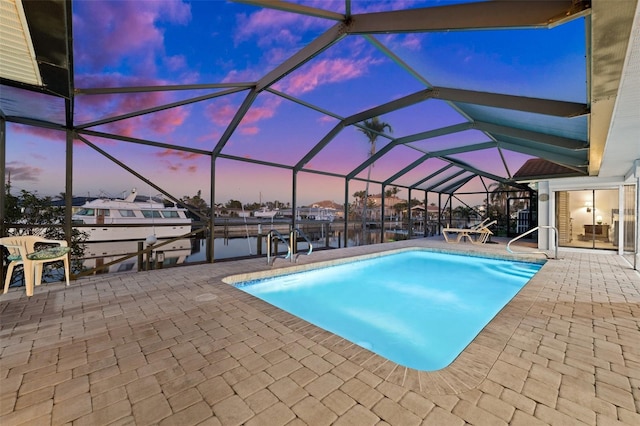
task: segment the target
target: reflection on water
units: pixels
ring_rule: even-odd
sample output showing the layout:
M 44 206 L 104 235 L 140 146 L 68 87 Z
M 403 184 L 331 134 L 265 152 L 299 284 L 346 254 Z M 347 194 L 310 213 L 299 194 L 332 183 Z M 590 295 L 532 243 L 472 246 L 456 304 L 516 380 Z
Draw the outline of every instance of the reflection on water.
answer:
M 143 256 L 141 268 L 138 267 L 139 259 L 137 252 L 146 247 L 145 241 L 86 242 L 83 259 L 72 259 L 73 273 L 77 274 L 80 267 L 84 271 L 96 269 L 95 274 L 126 272 L 132 272 L 149 268 L 158 268 L 159 264 L 152 262 L 163 257 L 162 268 L 191 263 L 198 263 L 206 261 L 206 239 L 191 239 L 180 239 L 164 245 L 168 240 L 159 240 L 155 245 L 153 256 L 149 259 Z M 266 237 L 260 238 L 262 250 L 258 250 L 258 238 L 254 236 L 239 238 L 214 238 L 214 259 L 219 260 L 261 255 L 266 258 Z M 343 231 L 332 231 L 328 233 L 307 233 L 315 250 L 326 248 L 339 248 L 344 247 Z M 381 234 L 379 229 L 367 230 L 365 235 L 361 229 L 350 229 L 347 235 L 347 247 L 369 244 L 381 243 Z M 64 275 L 61 268 L 58 270 L 46 269 L 43 278 L 44 282 L 60 281 Z M 406 233 L 389 231 L 383 237 L 385 241 L 407 239 Z M 24 286 L 23 273 L 14 273 L 11 286 Z M 297 249 L 301 253 L 309 249 L 306 241 L 299 241 Z M 279 254 L 286 254 L 287 248 L 281 241 L 277 248 Z
M 155 246 L 154 254 L 156 258 L 160 251 L 164 257 L 163 267 L 168 267 L 180 264 L 205 262 L 206 258 L 206 239 L 197 239 L 183 239 L 164 245 L 167 240 L 159 240 Z M 146 247 L 143 241 L 129 241 L 125 242 L 95 243 L 86 243 L 83 265 L 84 269 L 91 269 L 105 265 L 119 258 L 136 253 L 139 247 Z M 266 257 L 266 237 L 261 237 L 250 236 L 242 238 L 214 238 L 214 259 L 218 260 L 261 255 Z M 335 231 L 327 235 L 308 235 L 315 249 L 344 247 L 344 240 L 342 232 Z M 138 256 L 134 256 L 110 266 L 105 270 L 97 273 L 136 271 L 138 267 Z M 354 229 L 348 231 L 347 247 L 356 246 L 365 244 L 362 229 Z M 368 230 L 366 236 L 369 244 L 375 244 L 381 242 L 381 235 L 380 230 Z M 384 241 L 407 239 L 406 234 L 391 232 L 385 232 Z M 297 248 L 299 252 L 308 251 L 308 242 L 300 241 Z M 286 253 L 287 249 L 284 243 L 280 242 L 277 248 L 279 253 Z

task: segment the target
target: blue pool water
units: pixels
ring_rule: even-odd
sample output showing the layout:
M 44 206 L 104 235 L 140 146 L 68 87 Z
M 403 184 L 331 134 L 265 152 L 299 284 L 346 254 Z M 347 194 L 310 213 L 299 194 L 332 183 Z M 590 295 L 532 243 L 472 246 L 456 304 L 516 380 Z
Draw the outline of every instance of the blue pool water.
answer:
M 541 264 L 448 254 L 415 250 L 329 267 L 271 278 L 235 284 L 240 289 L 403 366 L 426 371 L 438 370 L 450 364 L 487 324 L 517 293 L 540 268 Z

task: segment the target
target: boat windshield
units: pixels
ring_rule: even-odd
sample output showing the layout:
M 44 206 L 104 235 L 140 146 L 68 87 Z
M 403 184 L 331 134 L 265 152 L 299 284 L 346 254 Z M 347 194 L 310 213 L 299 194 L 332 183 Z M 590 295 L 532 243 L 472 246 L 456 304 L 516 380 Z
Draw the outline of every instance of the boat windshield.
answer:
M 95 209 L 91 208 L 83 208 L 74 214 L 81 216 L 94 216 L 95 214 Z
M 162 216 L 166 218 L 179 218 L 179 215 L 177 211 L 162 211 Z
M 161 218 L 160 212 L 159 211 L 151 210 L 142 210 L 142 213 L 145 218 Z

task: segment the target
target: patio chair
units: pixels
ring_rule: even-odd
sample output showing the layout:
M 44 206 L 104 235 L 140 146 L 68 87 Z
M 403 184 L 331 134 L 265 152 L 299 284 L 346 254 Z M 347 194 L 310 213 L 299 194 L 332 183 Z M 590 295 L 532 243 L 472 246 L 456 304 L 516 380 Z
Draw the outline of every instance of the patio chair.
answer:
M 477 227 L 474 231 L 477 237 L 475 242 L 471 240 L 472 243 L 479 243 L 483 244 L 487 242 L 489 238 L 494 233 L 488 228 L 498 222 L 494 220 L 487 223 L 484 222 Z
M 443 228 L 442 232 L 446 242 L 451 243 L 458 243 L 466 238 L 473 244 L 484 244 L 489 238 L 493 234 L 489 227 L 498 222 L 495 220 L 489 222 L 490 218 L 487 218 L 480 223 L 469 228 Z M 451 236 L 456 235 L 455 241 Z
M 0 238 L 0 245 L 6 247 L 9 252 L 6 275 L 3 294 L 7 293 L 15 266 L 23 265 L 26 293 L 29 297 L 33 295 L 34 285 L 41 285 L 43 264 L 59 261 L 63 261 L 66 281 L 66 285 L 69 286 L 69 277 L 70 273 L 69 262 L 69 255 L 70 249 L 65 240 L 52 240 L 37 236 L 30 235 L 22 236 L 4 237 Z

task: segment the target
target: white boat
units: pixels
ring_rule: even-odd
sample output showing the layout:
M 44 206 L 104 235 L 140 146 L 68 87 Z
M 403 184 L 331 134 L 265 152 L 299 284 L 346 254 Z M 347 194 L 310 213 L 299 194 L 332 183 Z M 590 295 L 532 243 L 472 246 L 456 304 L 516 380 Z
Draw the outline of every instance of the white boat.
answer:
M 253 212 L 254 217 L 261 218 L 265 218 L 270 219 L 282 217 L 282 212 L 278 209 L 274 209 L 274 210 L 264 207 L 259 210 Z
M 318 207 L 314 207 L 309 209 L 307 216 L 308 219 L 312 220 L 333 222 L 335 219 L 335 209 L 329 208 Z
M 144 201 L 136 201 L 137 192 L 134 188 L 126 199 L 100 198 L 85 203 L 72 217 L 73 225 L 95 225 L 93 226 L 79 226 L 78 229 L 89 234 L 88 241 L 116 241 L 148 239 L 173 238 L 191 232 L 191 219 L 186 216 L 186 209 L 175 206 L 167 207 L 161 202 L 151 199 Z

